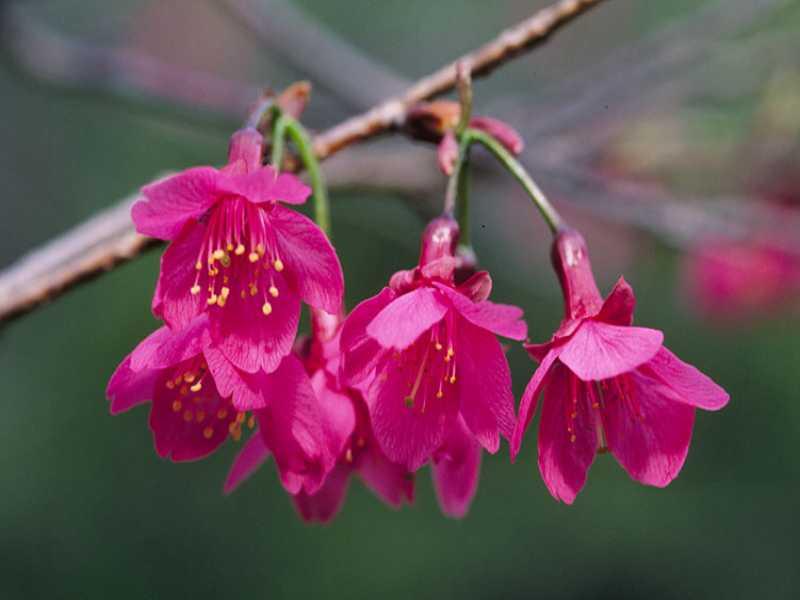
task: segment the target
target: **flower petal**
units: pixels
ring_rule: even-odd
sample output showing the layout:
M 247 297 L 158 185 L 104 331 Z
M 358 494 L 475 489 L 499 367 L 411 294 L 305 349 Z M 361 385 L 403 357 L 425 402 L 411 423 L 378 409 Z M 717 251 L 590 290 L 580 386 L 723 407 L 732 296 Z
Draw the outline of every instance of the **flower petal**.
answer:
M 342 507 L 346 494 L 352 469 L 345 465 L 337 465 L 328 475 L 320 489 L 312 495 L 302 491 L 292 497 L 293 502 L 302 519 L 307 522 L 315 522 L 326 523 L 333 519 Z
M 392 289 L 385 287 L 378 295 L 363 301 L 354 309 L 347 318 L 342 328 L 340 343 L 342 362 L 341 370 L 345 381 L 348 385 L 356 385 L 368 377 L 381 357 L 382 349 L 378 342 L 368 336 L 366 331 L 367 325 L 397 296 Z
M 251 476 L 267 459 L 269 455 L 269 451 L 258 431 L 254 431 L 253 433 L 236 456 L 225 481 L 223 491 L 226 495 L 231 493 L 237 489 L 239 485 Z
M 473 302 L 481 302 L 487 300 L 491 293 L 493 284 L 491 277 L 487 271 L 480 271 L 475 273 L 468 279 L 456 287 L 456 290 Z
M 509 305 L 493 303 L 488 301 L 473 302 L 464 295 L 446 285 L 438 283 L 433 283 L 448 299 L 456 310 L 467 320 L 477 326 L 502 336 L 518 340 L 524 339 L 527 335 L 527 324 L 522 320 L 523 312 L 519 307 Z
M 418 339 L 420 335 L 442 319 L 448 311 L 447 306 L 442 303 L 432 289 L 427 287 L 421 287 L 395 299 L 384 308 L 377 315 L 365 328 L 368 335 L 378 341 L 383 348 L 406 349 Z
M 623 378 L 628 381 L 625 395 L 621 396 L 613 387 L 603 394 L 605 398 L 603 418 L 609 449 L 632 478 L 644 484 L 660 487 L 666 486 L 678 475 L 685 461 L 691 439 L 695 410 L 692 406 L 674 401 L 669 388 L 637 370 Z
M 561 361 L 580 378 L 585 381 L 606 379 L 628 372 L 651 359 L 663 344 L 663 333 L 654 329 L 611 325 L 588 319 L 583 321 L 570 339 L 565 343 L 560 355 Z
M 107 386 L 106 395 L 111 400 L 110 411 L 113 416 L 139 405 L 152 400 L 154 390 L 161 372 L 157 370 L 151 369 L 137 372 L 131 369 L 131 357 L 127 356 L 114 372 Z
M 219 391 L 223 397 L 230 398 L 234 408 L 243 412 L 261 409 L 267 407 L 269 392 L 269 380 L 264 372 L 248 373 L 237 369 L 226 357 L 222 352 L 216 349 L 208 348 L 204 352 L 205 359 Z
M 211 167 L 199 167 L 189 169 L 178 174 L 149 184 L 142 189 L 143 199 L 138 201 L 132 208 L 131 215 L 137 230 L 140 234 L 166 240 L 173 240 L 188 221 L 198 218 L 208 210 L 218 197 L 216 186 L 219 175 L 218 171 Z
M 729 401 L 729 394 L 710 378 L 691 365 L 682 361 L 666 348 L 662 347 L 650 361 L 642 366 L 641 370 L 659 381 L 672 390 L 674 400 L 693 406 L 707 410 L 718 410 L 724 407 Z
M 520 450 L 523 437 L 535 413 L 539 396 L 553 364 L 558 357 L 561 348 L 557 348 L 548 352 L 541 361 L 539 366 L 526 387 L 520 402 L 519 411 L 515 427 L 512 435 L 510 447 L 511 461 L 515 461 Z
M 633 323 L 633 314 L 635 309 L 636 301 L 632 287 L 621 276 L 604 302 L 599 312 L 595 318 L 596 320 L 616 325 L 629 326 Z
M 375 439 L 371 439 L 366 442 L 368 446 L 363 452 L 358 467 L 358 471 L 365 485 L 386 503 L 394 508 L 399 508 L 404 502 L 413 503 L 414 495 L 414 475 L 401 465 L 390 461 L 381 450 Z
M 466 425 L 481 445 L 492 454 L 498 451 L 500 442 L 500 435 L 509 440 L 515 427 L 514 400 L 511 385 L 511 376 L 507 360 L 500 344 L 495 335 L 460 318 L 456 324 L 457 335 L 455 360 L 457 372 L 457 393 L 460 405 L 460 411 Z
M 311 384 L 322 411 L 323 421 L 330 452 L 333 456 L 338 457 L 343 453 L 346 444 L 355 429 L 356 417 L 352 401 L 348 396 L 332 388 L 331 383 L 332 378 L 323 370 L 318 370 L 311 378 Z
M 265 166 L 254 171 L 240 174 L 225 174 L 220 177 L 218 185 L 220 192 L 241 196 L 253 203 L 258 204 L 268 202 L 280 201 L 292 204 L 303 204 L 311 193 L 310 188 L 292 174 L 286 173 L 280 175 L 270 166 Z
M 339 260 L 329 240 L 318 226 L 307 217 L 293 210 L 276 205 L 268 215 L 276 236 L 280 252 L 286 265 L 285 275 L 291 281 L 303 300 L 309 305 L 337 315 L 341 308 L 344 290 L 344 282 L 342 270 Z
M 462 420 L 457 418 L 449 428 L 446 440 L 442 447 L 434 456 L 432 474 L 436 495 L 443 513 L 451 518 L 463 518 L 466 514 L 477 490 L 481 457 L 481 448 Z
M 131 368 L 137 371 L 147 368 L 165 368 L 179 363 L 199 355 L 210 342 L 207 315 L 199 315 L 184 328 L 176 331 L 166 327 L 161 327 L 146 338 L 137 346 L 131 354 Z
M 546 486 L 555 499 L 571 504 L 585 483 L 588 470 L 595 457 L 597 446 L 595 415 L 587 397 L 577 389 L 582 384 L 562 365 L 558 362 L 553 368 L 544 391 L 544 399 L 539 431 L 538 446 L 539 455 L 538 460 L 540 472 Z M 573 410 L 576 417 L 571 417 Z
M 157 318 L 162 319 L 172 328 L 181 329 L 188 325 L 195 317 L 204 311 L 207 299 L 201 294 L 193 295 L 191 291 L 198 273 L 195 266 L 202 245 L 205 232 L 205 225 L 190 221 L 168 247 L 162 256 L 158 281 L 152 304 L 153 313 Z

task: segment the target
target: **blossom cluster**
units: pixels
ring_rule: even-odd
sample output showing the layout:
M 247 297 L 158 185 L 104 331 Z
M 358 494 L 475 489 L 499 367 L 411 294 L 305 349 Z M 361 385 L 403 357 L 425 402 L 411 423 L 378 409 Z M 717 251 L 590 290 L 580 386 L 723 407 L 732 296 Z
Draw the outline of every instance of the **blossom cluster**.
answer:
M 242 444 L 223 486 L 230 493 L 272 456 L 282 483 L 304 520 L 328 521 L 340 510 L 351 476 L 356 475 L 387 504 L 396 507 L 413 501 L 415 472 L 429 463 L 440 507 L 450 517 L 464 516 L 476 492 L 483 450 L 496 454 L 505 438 L 516 458 L 540 396 L 544 397 L 538 435 L 539 472 L 555 499 L 572 503 L 585 482 L 588 469 L 597 452 L 610 452 L 634 480 L 662 487 L 676 477 L 686 459 L 696 407 L 716 411 L 729 401 L 723 389 L 665 348 L 661 331 L 633 326 L 634 293 L 622 278 L 604 301 L 595 284 L 585 243 L 578 232 L 565 228 L 554 237 L 553 263 L 564 294 L 565 316 L 554 336 L 546 344 L 524 344 L 538 365 L 516 412 L 509 366 L 499 338 L 526 341 L 528 328 L 519 307 L 491 302 L 492 280 L 488 272 L 462 268 L 457 251 L 459 226 L 449 214 L 430 221 L 423 233 L 418 265 L 395 273 L 381 291 L 344 315 L 344 278 L 333 246 L 316 224 L 290 206 L 304 203 L 312 191 L 294 176 L 263 165 L 265 140 L 255 129 L 245 128 L 232 136 L 227 166 L 194 168 L 146 186 L 131 213 L 138 232 L 168 241 L 152 303 L 153 314 L 164 323 L 125 358 L 113 375 L 107 389 L 114 415 L 150 401 L 150 425 L 157 454 L 175 461 L 197 460 L 219 449 L 229 438 Z M 311 334 L 297 337 L 302 304 L 310 308 Z

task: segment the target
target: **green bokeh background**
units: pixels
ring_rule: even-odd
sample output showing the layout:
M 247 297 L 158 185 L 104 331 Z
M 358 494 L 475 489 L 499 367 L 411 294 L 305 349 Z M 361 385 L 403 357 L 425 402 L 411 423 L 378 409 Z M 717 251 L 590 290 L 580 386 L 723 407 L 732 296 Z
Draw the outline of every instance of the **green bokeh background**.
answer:
M 532 436 L 519 463 L 510 466 L 506 449 L 484 460 L 480 489 L 468 518 L 457 522 L 440 516 L 426 471 L 419 473 L 416 504 L 397 513 L 385 508 L 360 485 L 352 485 L 344 511 L 330 527 L 306 526 L 297 518 L 270 464 L 232 497 L 222 497 L 221 483 L 236 449 L 232 443 L 200 463 L 176 465 L 158 459 L 152 448 L 144 407 L 116 419 L 109 416 L 103 388 L 118 361 L 156 325 L 148 309 L 157 270 L 157 250 L 86 285 L 0 330 L 0 379 L 3 385 L 0 467 L 0 598 L 530 598 L 796 598 L 800 595 L 797 442 L 800 438 L 798 319 L 779 314 L 722 328 L 706 324 L 686 310 L 678 295 L 678 253 L 642 237 L 633 264 L 624 265 L 639 297 L 638 322 L 665 330 L 668 346 L 722 383 L 731 393 L 732 403 L 719 414 L 698 413 L 693 445 L 682 475 L 665 491 L 635 485 L 607 454 L 596 461 L 585 490 L 572 508 L 554 502 L 539 479 Z M 0 180 L 3 188 L 0 253 L 2 265 L 122 197 L 163 170 L 224 160 L 225 128 L 171 120 L 109 101 L 32 86 L 5 69 L 0 70 Z M 331 2 L 305 0 L 301 5 L 340 34 L 408 76 L 418 76 L 530 12 L 531 2 L 381 1 Z M 541 82 L 553 81 L 702 3 L 620 2 L 598 10 L 537 55 L 524 58 L 478 86 L 479 101 L 511 91 L 536 96 Z M 391 273 L 414 263 L 422 220 L 398 198 L 352 193 L 332 199 L 336 243 L 346 274 L 348 305 L 376 292 Z M 495 278 L 495 299 L 525 307 L 534 339 L 542 339 L 559 318 L 560 304 L 554 279 L 538 259 L 529 265 L 515 257 L 547 253 L 545 239 L 509 239 L 487 202 L 476 207 L 476 245 Z M 40 16 L 64 30 L 92 37 L 96 21 L 124 26 L 148 2 L 71 2 L 30 3 Z M 518 396 L 533 367 L 519 347 L 509 352 Z M 240 54 L 243 75 L 264 77 L 257 55 Z M 166 3 L 190 12 L 207 2 Z M 314 115 L 319 124 L 332 123 L 338 116 Z M 623 266 L 606 264 L 600 270 L 617 273 Z M 271 83 L 280 88 L 292 79 L 284 76 Z M 589 242 L 603 244 L 602 228 Z M 193 32 L 179 31 L 175 44 Z

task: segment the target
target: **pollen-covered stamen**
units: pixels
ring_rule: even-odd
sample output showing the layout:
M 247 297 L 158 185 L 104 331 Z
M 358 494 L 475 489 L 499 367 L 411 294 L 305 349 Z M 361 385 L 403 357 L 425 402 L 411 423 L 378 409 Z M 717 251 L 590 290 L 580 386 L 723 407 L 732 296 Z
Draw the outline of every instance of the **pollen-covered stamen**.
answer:
M 565 407 L 566 417 L 566 428 L 569 435 L 569 439 L 572 444 L 576 441 L 576 434 L 575 421 L 578 415 L 578 390 L 579 382 L 577 378 L 571 376 L 569 379 L 569 396 Z
M 597 450 L 602 453 L 608 450 L 605 432 L 602 420 L 602 415 L 601 411 L 602 391 L 598 383 L 593 381 L 583 383 L 587 390 L 587 394 L 592 407 L 591 416 L 594 422 L 597 444 Z
M 212 210 L 205 224 L 205 234 L 194 265 L 196 272 L 193 283 L 188 292 L 197 297 L 205 288 L 207 306 L 223 308 L 230 303 L 232 298 L 246 302 L 251 298 L 257 301 L 263 315 L 268 316 L 272 313 L 272 302 L 280 296 L 279 279 L 271 275 L 267 280 L 264 275 L 271 270 L 280 274 L 285 268 L 269 218 L 268 210 L 238 197 L 232 197 L 219 202 Z

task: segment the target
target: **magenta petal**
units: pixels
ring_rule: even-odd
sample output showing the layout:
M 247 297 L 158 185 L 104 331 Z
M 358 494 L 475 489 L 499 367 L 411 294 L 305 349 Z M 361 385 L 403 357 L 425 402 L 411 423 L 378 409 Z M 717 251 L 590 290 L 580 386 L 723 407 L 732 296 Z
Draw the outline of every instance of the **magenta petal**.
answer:
M 603 419 L 609 449 L 632 478 L 644 484 L 660 487 L 666 486 L 677 476 L 685 461 L 691 439 L 695 408 L 673 400 L 669 389 L 659 382 L 644 375 L 638 370 L 625 377 L 627 390 L 625 397 L 620 397 L 613 387 L 607 391 Z
M 440 169 L 445 175 L 451 175 L 459 154 L 459 145 L 453 132 L 449 130 L 443 137 L 437 147 L 437 162 Z
M 281 201 L 292 204 L 303 204 L 311 192 L 310 188 L 292 174 L 279 174 L 270 166 L 266 166 L 254 171 L 238 174 L 226 174 L 221 176 L 218 183 L 219 191 L 229 194 L 241 196 L 251 202 L 257 204 L 268 202 Z
M 344 380 L 351 386 L 363 381 L 371 373 L 381 356 L 382 347 L 375 340 L 367 335 L 366 327 L 396 296 L 395 292 L 386 286 L 378 295 L 361 302 L 350 314 L 343 325 L 340 340 L 340 345 L 342 356 L 342 364 L 341 368 Z
M 617 326 L 588 319 L 583 321 L 571 338 L 565 344 L 560 354 L 561 361 L 581 379 L 587 381 L 607 379 L 630 371 L 651 359 L 663 344 L 663 333 L 657 330 L 648 328 Z
M 464 282 L 456 287 L 456 290 L 473 302 L 481 302 L 487 300 L 491 293 L 493 284 L 491 277 L 487 271 L 480 271 L 475 273 L 468 279 Z
M 133 371 L 130 367 L 131 360 L 130 355 L 117 367 L 108 384 L 105 395 L 111 400 L 110 411 L 113 416 L 146 402 L 152 400 L 155 386 L 161 372 L 157 370 L 150 369 L 138 372 Z
M 370 489 L 386 503 L 395 508 L 399 508 L 405 502 L 412 503 L 414 498 L 414 476 L 401 465 L 391 462 L 384 454 L 374 440 L 368 440 L 369 445 L 362 456 L 358 468 L 359 473 L 366 486 Z
M 432 476 L 438 500 L 443 513 L 451 518 L 463 518 L 466 514 L 477 490 L 481 457 L 481 447 L 472 436 L 461 419 L 457 419 L 450 427 L 444 444 L 434 457 L 432 469 Z
M 523 437 L 535 413 L 540 393 L 553 364 L 558 357 L 560 348 L 551 351 L 546 354 L 526 387 L 520 402 L 519 411 L 515 427 L 512 435 L 510 447 L 511 461 L 515 460 L 520 450 Z
M 524 141 L 518 132 L 508 124 L 500 120 L 489 117 L 473 117 L 470 121 L 470 126 L 484 131 L 496 139 L 512 153 L 516 155 L 520 154 L 524 148 Z
M 344 284 L 342 269 L 334 249 L 321 229 L 312 221 L 296 211 L 276 205 L 271 212 L 269 218 L 276 236 L 280 253 L 286 265 L 285 275 L 291 281 L 303 300 L 308 304 L 332 314 L 337 314 L 340 310 L 343 300 Z
M 382 347 L 400 350 L 406 349 L 417 340 L 421 334 L 440 321 L 447 312 L 447 308 L 437 297 L 436 293 L 432 289 L 425 287 L 421 287 L 395 299 L 383 309 L 378 314 L 366 327 L 367 334 L 379 342 Z
M 214 379 L 221 396 L 229 398 L 236 409 L 243 412 L 261 409 L 267 406 L 269 391 L 269 380 L 264 372 L 248 373 L 237 369 L 225 356 L 222 352 L 216 349 L 207 348 L 204 353 L 209 369 Z
M 302 490 L 312 495 L 321 487 L 325 477 L 335 463 L 336 457 L 330 453 L 323 415 L 309 380 L 301 363 L 294 355 L 289 355 L 282 362 L 278 370 L 269 376 L 271 381 L 270 400 L 268 407 L 258 413 L 261 432 L 267 446 L 272 452 L 279 470 L 284 487 L 291 494 L 297 494 Z
M 456 343 L 457 393 L 460 404 L 460 411 L 466 425 L 481 445 L 490 453 L 495 453 L 499 448 L 501 434 L 508 440 L 511 436 L 515 425 L 514 400 L 511 385 L 511 376 L 507 360 L 499 342 L 492 333 L 460 319 L 457 323 L 458 337 Z
M 326 433 L 326 437 L 331 455 L 337 457 L 341 455 L 347 442 L 354 430 L 356 423 L 356 417 L 352 400 L 346 395 L 331 388 L 330 384 L 332 379 L 325 371 L 319 370 L 311 378 L 311 384 L 322 411 L 323 425 Z
M 194 319 L 184 328 L 178 331 L 172 330 L 167 327 L 161 327 L 146 338 L 137 346 L 131 354 L 131 368 L 138 371 L 147 368 L 165 368 L 189 359 L 200 354 L 210 342 L 207 315 L 200 315 Z
M 666 348 L 662 347 L 650 361 L 641 367 L 642 372 L 650 375 L 672 390 L 674 400 L 706 410 L 718 410 L 724 407 L 729 401 L 729 394 L 711 379 L 693 366 L 682 361 Z
M 267 459 L 269 455 L 269 451 L 258 431 L 254 431 L 253 433 L 236 456 L 225 481 L 223 490 L 225 494 L 230 494 L 242 483 L 252 475 Z
M 636 301 L 632 287 L 627 282 L 621 276 L 604 302 L 599 312 L 594 319 L 615 325 L 628 326 L 632 325 Z
M 195 266 L 202 244 L 206 226 L 196 222 L 190 222 L 167 248 L 161 258 L 161 266 L 157 286 L 152 303 L 152 309 L 155 316 L 165 321 L 171 328 L 181 329 L 187 325 L 206 308 L 206 297 L 201 294 L 194 295 L 190 293 L 198 274 Z
M 295 506 L 302 519 L 307 522 L 315 522 L 326 523 L 333 519 L 340 510 L 345 498 L 351 472 L 350 467 L 345 465 L 337 465 L 329 474 L 321 488 L 313 494 L 309 494 L 302 491 L 292 497 Z
M 527 324 L 522 320 L 523 312 L 520 308 L 510 305 L 498 304 L 486 301 L 476 303 L 457 291 L 443 284 L 435 283 L 439 291 L 444 293 L 455 309 L 467 320 L 477 326 L 502 336 L 518 340 L 524 339 L 527 335 Z
M 588 470 L 596 453 L 597 443 L 595 419 L 597 415 L 590 406 L 588 398 L 576 390 L 580 384 L 577 379 L 562 364 L 556 364 L 547 380 L 539 430 L 538 447 L 539 454 L 538 461 L 540 472 L 547 488 L 555 499 L 571 504 L 585 483 Z M 573 410 L 576 416 L 570 419 Z
M 142 190 L 142 194 L 146 200 L 140 200 L 132 208 L 131 215 L 137 230 L 141 234 L 166 240 L 173 240 L 189 220 L 197 218 L 206 212 L 217 199 L 216 185 L 219 174 L 216 169 L 209 167 L 196 167 L 145 186 Z

